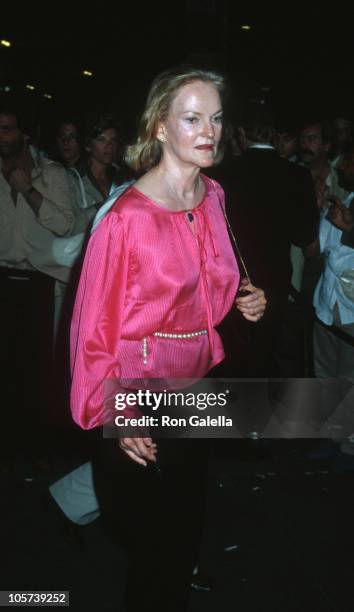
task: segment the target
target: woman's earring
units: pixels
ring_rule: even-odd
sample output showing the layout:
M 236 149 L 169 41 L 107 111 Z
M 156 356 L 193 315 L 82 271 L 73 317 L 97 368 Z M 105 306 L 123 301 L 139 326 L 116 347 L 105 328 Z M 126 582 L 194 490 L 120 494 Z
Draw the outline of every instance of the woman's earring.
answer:
M 156 136 L 157 140 L 161 143 L 165 143 L 166 142 L 166 138 L 164 126 L 160 124 L 160 125 L 157 131 Z

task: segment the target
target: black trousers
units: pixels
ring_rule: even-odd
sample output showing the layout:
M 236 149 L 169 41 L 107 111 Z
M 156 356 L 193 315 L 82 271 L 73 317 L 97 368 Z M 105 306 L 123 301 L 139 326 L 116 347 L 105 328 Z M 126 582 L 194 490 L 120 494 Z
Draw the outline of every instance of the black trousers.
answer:
M 1 426 L 1 455 L 14 457 L 18 452 L 35 453 L 44 441 L 42 427 L 46 421 L 46 411 L 51 400 L 53 352 L 53 334 L 54 280 L 39 272 L 33 272 L 4 268 L 0 268 L 0 361 L 2 385 L 1 404 L 2 421 Z
M 157 439 L 159 470 L 151 463 L 146 468 L 131 460 L 119 447 L 118 439 L 106 439 L 100 438 L 96 459 L 93 463 L 95 487 L 104 519 L 120 546 L 125 549 L 128 565 L 126 589 L 127 612 L 166 610 L 170 612 L 181 612 L 187 610 L 192 570 L 198 559 L 203 526 L 209 446 L 208 440 L 184 439 Z

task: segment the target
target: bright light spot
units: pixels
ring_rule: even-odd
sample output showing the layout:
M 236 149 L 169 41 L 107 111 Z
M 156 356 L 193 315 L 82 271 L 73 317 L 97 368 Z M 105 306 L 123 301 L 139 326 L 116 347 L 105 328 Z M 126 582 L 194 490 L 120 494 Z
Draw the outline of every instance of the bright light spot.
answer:
M 27 84 L 26 86 L 26 90 L 27 89 L 32 91 L 36 89 L 35 88 L 33 85 Z
M 45 98 L 50 99 L 51 99 L 54 97 L 50 94 L 46 94 L 48 93 L 44 94 L 43 94 Z
M 1 40 L 1 45 L 5 47 L 11 47 L 11 42 L 7 40 L 2 39 L 4 40 Z
M 249 25 L 242 25 L 241 28 L 243 31 L 249 31 L 251 30 L 251 26 Z
M 85 76 L 89 76 L 89 77 L 93 76 L 93 73 L 91 71 L 85 70 L 81 73 Z

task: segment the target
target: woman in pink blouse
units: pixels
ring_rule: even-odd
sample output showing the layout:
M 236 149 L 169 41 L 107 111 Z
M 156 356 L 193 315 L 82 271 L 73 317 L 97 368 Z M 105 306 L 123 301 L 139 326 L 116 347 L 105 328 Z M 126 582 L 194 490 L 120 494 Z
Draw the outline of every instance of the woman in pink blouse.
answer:
M 251 293 L 245 297 L 235 298 L 239 282 L 239 273 L 224 218 L 224 193 L 219 185 L 200 173 L 200 169 L 210 167 L 220 156 L 218 147 L 222 131 L 222 104 L 223 80 L 219 75 L 206 71 L 181 69 L 162 73 L 152 84 L 141 120 L 138 140 L 128 149 L 126 160 L 134 170 L 145 173 L 117 202 L 92 236 L 87 250 L 73 315 L 71 341 L 72 387 L 71 399 L 73 418 L 84 429 L 99 427 L 105 423 L 104 385 L 107 380 L 201 378 L 224 358 L 222 343 L 215 329 L 234 304 L 249 321 L 257 321 L 263 314 L 266 302 L 263 291 L 244 281 L 243 287 Z M 103 440 L 99 471 L 109 473 L 117 484 L 104 487 L 111 492 L 106 512 L 122 526 L 118 536 L 129 552 L 132 571 L 128 575 L 128 609 L 158 610 L 160 603 L 167 610 L 183 611 L 186 606 L 191 565 L 195 560 L 205 479 L 205 448 L 195 440 L 154 440 L 148 434 L 144 437 L 122 437 L 118 444 L 116 440 Z M 156 478 L 156 460 L 164 473 L 162 478 Z M 113 498 L 118 493 L 118 510 Z

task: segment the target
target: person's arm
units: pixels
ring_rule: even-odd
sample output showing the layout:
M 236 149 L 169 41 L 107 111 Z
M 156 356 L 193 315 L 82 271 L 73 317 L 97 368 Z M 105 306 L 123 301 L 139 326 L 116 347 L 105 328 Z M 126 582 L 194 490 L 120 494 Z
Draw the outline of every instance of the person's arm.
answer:
M 103 220 L 91 238 L 86 253 L 75 303 L 71 327 L 71 369 L 72 375 L 71 398 L 71 408 L 74 421 L 85 430 L 101 426 L 105 423 L 107 417 L 104 405 L 105 391 L 105 381 L 112 379 L 118 380 L 122 376 L 118 355 L 118 346 L 121 335 L 121 327 L 128 272 L 128 246 L 126 241 L 122 222 L 117 214 L 112 213 Z M 119 442 L 120 447 L 131 459 L 140 464 L 146 466 L 148 461 L 155 461 L 156 447 L 149 436 L 142 438 L 130 438 L 122 437 Z
M 326 217 L 329 222 L 340 230 L 342 230 L 341 241 L 342 244 L 349 247 L 354 248 L 354 199 L 348 207 L 344 205 L 339 198 L 332 196 L 331 199 L 332 204 L 329 209 Z
M 9 183 L 13 189 L 22 194 L 28 205 L 32 210 L 39 224 L 48 230 L 59 236 L 68 236 L 75 232 L 76 207 L 73 199 L 65 169 L 57 164 L 53 163 L 43 168 L 40 178 L 32 180 L 21 168 L 17 168 L 12 171 L 9 177 Z
M 104 382 L 110 378 L 119 379 L 121 370 L 117 355 L 117 347 L 120 337 L 128 269 L 128 256 L 122 221 L 117 214 L 111 214 L 105 219 L 89 241 L 84 261 L 75 302 L 71 326 L 71 369 L 72 375 L 71 398 L 71 408 L 74 421 L 85 430 L 103 425 L 105 420 L 104 401 Z
M 256 322 L 262 318 L 266 307 L 267 301 L 263 290 L 254 286 L 245 278 L 241 280 L 240 287 L 243 290 L 248 291 L 251 293 L 244 297 L 237 297 L 235 302 L 237 309 L 241 312 L 245 319 L 252 322 Z
M 10 174 L 8 180 L 11 187 L 17 192 L 23 195 L 28 204 L 31 208 L 36 216 L 37 218 L 43 201 L 43 195 L 37 191 L 33 185 L 31 179 L 25 171 L 21 168 L 14 168 Z

